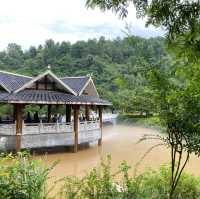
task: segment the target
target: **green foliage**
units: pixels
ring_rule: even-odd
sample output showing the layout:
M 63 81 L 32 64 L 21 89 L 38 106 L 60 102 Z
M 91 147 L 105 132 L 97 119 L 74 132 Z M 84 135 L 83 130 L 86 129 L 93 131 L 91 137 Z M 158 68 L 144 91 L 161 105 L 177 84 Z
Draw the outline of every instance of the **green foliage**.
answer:
M 200 21 L 199 17 L 200 13 L 200 5 L 199 0 L 182 0 L 184 1 L 176 0 L 86 0 L 86 6 L 91 8 L 98 7 L 103 11 L 111 10 L 118 14 L 121 18 L 127 17 L 128 12 L 133 9 L 128 9 L 130 5 L 136 6 L 137 16 L 142 18 L 145 16 L 147 20 L 146 25 L 153 25 L 156 27 L 161 27 L 165 30 L 168 42 L 170 49 L 178 55 L 178 57 L 188 60 L 191 62 L 199 62 L 200 52 Z
M 162 124 L 168 128 L 168 132 L 177 132 L 181 137 L 177 139 L 185 139 L 183 146 L 184 150 L 190 153 L 200 154 L 200 145 L 198 141 L 200 138 L 200 131 L 199 127 L 200 115 L 200 94 L 199 96 L 200 91 L 199 87 L 200 83 L 198 79 L 200 68 L 199 70 L 199 66 L 193 65 L 188 71 L 182 68 L 176 67 L 176 73 L 169 73 L 163 72 L 156 70 L 151 73 L 150 77 L 151 81 L 151 85 L 154 91 L 154 95 L 153 95 Z
M 152 170 L 150 169 L 142 174 L 136 177 L 130 175 L 130 166 L 128 166 L 126 162 L 122 162 L 119 168 L 119 171 L 113 174 L 111 172 L 110 163 L 110 159 L 108 159 L 107 162 L 101 164 L 101 168 L 95 168 L 84 177 L 80 178 L 69 177 L 64 179 L 64 183 L 61 194 L 61 198 L 72 199 L 133 199 L 168 199 L 169 194 L 170 190 L 170 184 L 171 168 L 168 166 L 163 166 L 158 170 Z M 173 199 L 189 199 L 200 199 L 200 179 L 191 175 L 184 173 L 181 178 L 174 195 Z
M 128 125 L 134 125 L 138 126 L 137 125 L 146 127 L 159 129 L 161 128 L 161 124 L 160 120 L 158 116 L 148 116 L 148 117 L 144 115 L 127 114 L 120 114 L 117 118 L 117 122 L 120 123 Z
M 107 162 L 102 162 L 101 165 L 100 169 L 96 168 L 92 169 L 86 176 L 81 179 L 75 178 L 73 177 L 69 178 L 69 177 L 64 179 L 64 185 L 61 190 L 61 194 L 62 198 L 66 198 L 70 199 L 75 198 L 82 198 L 95 199 L 93 198 L 100 199 L 112 199 L 117 198 L 117 187 L 114 183 L 113 179 L 114 177 L 111 172 L 110 157 L 108 157 Z
M 82 178 L 73 177 L 66 177 L 61 180 L 61 186 L 59 194 L 57 194 L 56 198 L 67 199 L 139 199 L 168 199 L 170 188 L 170 184 L 169 182 L 171 174 L 171 168 L 168 166 L 163 166 L 158 170 L 153 170 L 149 169 L 139 176 L 134 176 L 130 175 L 131 171 L 131 167 L 126 162 L 122 162 L 117 172 L 113 173 L 111 171 L 111 159 L 109 156 L 106 160 L 102 161 L 100 166 L 93 169 Z M 42 162 L 31 158 L 29 154 L 25 153 L 18 153 L 18 156 L 8 155 L 1 155 L 0 164 L 0 198 L 5 199 L 45 199 L 49 198 L 46 185 L 51 168 L 46 168 Z M 200 179 L 191 175 L 183 173 L 174 195 L 173 199 L 200 199 Z
M 158 171 L 152 170 L 146 171 L 145 173 L 137 177 L 136 179 L 139 184 L 139 192 L 140 198 L 144 199 L 148 199 L 149 197 L 157 199 L 157 198 L 162 199 L 168 199 L 170 190 L 170 187 L 169 183 L 171 175 L 171 168 L 169 167 L 164 166 L 157 170 Z M 180 198 L 181 199 L 189 199 L 187 198 L 195 199 L 200 198 L 200 188 L 199 190 L 200 183 L 200 179 L 188 174 L 184 173 L 182 175 L 179 183 L 173 196 L 174 199 Z
M 0 69 L 30 75 L 37 75 L 47 69 L 49 63 L 52 67 L 52 71 L 56 73 L 59 76 L 80 76 L 90 74 L 92 74 L 98 89 L 100 96 L 113 102 L 115 108 L 119 109 L 126 112 L 132 112 L 136 111 L 141 113 L 146 112 L 146 113 L 151 112 L 153 105 L 151 99 L 151 90 L 147 89 L 148 82 L 146 78 L 148 71 L 155 67 L 164 67 L 165 65 L 169 65 L 164 46 L 164 40 L 161 38 L 155 38 L 145 39 L 135 36 L 125 38 L 123 39 L 117 38 L 114 40 L 106 40 L 103 36 L 98 40 L 79 41 L 73 44 L 66 42 L 56 43 L 51 39 L 46 41 L 45 44 L 37 47 L 31 46 L 27 51 L 22 51 L 20 46 L 16 44 L 12 44 L 8 46 L 7 50 L 0 52 Z
M 180 66 L 176 66 L 173 70 L 168 72 L 159 70 L 154 70 L 150 73 L 150 77 L 149 77 L 154 94 L 153 96 L 156 106 L 158 115 L 162 124 L 166 128 L 167 136 L 162 139 L 166 145 L 170 147 L 171 151 L 171 174 L 172 172 L 171 181 L 171 191 L 170 198 L 172 198 L 186 164 L 188 163 L 189 158 L 192 153 L 199 156 L 200 154 L 200 130 L 199 126 L 200 116 L 200 102 L 199 104 L 200 98 L 199 81 L 197 77 L 199 76 L 199 65 L 192 65 L 188 71 L 182 63 Z M 176 161 L 178 162 L 178 166 L 175 165 Z M 186 153 L 186 156 L 183 156 L 183 153 Z
M 0 198 L 3 199 L 43 199 L 47 198 L 47 189 L 46 185 L 49 173 L 51 169 L 45 167 L 41 161 L 32 159 L 27 153 L 18 153 L 18 155 L 14 156 L 11 154 L 5 156 L 2 154 L 0 158 Z
M 0 114 L 1 120 L 3 116 L 4 117 L 7 118 L 5 117 L 9 117 L 13 116 L 13 106 L 9 104 L 4 104 L 3 106 L 3 103 L 0 107 Z

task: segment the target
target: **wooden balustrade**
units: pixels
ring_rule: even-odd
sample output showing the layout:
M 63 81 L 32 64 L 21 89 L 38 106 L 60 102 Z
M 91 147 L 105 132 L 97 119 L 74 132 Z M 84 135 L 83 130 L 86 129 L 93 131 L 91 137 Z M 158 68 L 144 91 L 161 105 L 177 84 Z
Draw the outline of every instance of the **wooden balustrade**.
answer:
M 45 134 L 52 133 L 73 132 L 73 122 L 69 123 L 24 123 L 23 121 L 22 128 L 22 135 L 29 134 Z M 99 120 L 95 120 L 97 121 L 87 121 L 79 122 L 78 129 L 79 132 L 86 131 L 88 131 L 98 129 L 100 128 L 100 125 Z M 16 124 L 0 124 L 0 135 L 14 135 L 16 131 Z
M 28 124 L 26 123 L 22 123 L 22 130 L 20 146 L 22 148 L 35 148 L 42 147 L 65 146 L 74 146 L 74 127 L 73 122 L 69 123 L 32 123 Z M 77 145 L 83 143 L 88 143 L 92 142 L 97 141 L 101 138 L 101 134 L 100 125 L 99 121 L 87 121 L 83 122 L 80 122 L 78 125 Z M 16 134 L 16 124 L 0 124 L 0 149 L 5 146 L 5 150 L 15 149 L 16 145 L 15 146 Z

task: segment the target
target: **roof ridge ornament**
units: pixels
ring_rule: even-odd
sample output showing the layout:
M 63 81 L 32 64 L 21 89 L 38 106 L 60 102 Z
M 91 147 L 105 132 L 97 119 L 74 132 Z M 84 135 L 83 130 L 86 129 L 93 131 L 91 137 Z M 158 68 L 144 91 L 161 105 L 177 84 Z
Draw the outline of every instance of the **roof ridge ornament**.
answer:
M 92 77 L 93 75 L 93 73 L 90 73 L 85 76 L 89 77 Z
M 51 70 L 51 66 L 52 65 L 48 64 L 47 69 L 50 70 Z

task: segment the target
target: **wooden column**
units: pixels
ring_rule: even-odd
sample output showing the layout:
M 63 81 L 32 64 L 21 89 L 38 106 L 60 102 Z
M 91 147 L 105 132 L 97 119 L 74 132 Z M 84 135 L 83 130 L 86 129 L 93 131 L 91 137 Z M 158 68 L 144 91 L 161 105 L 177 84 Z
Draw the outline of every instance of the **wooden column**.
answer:
M 102 143 L 102 129 L 103 125 L 102 114 L 102 107 L 100 106 L 98 106 L 99 118 L 100 126 L 101 132 L 101 136 L 99 140 L 98 141 L 98 142 L 99 147 Z
M 89 121 L 90 119 L 90 105 L 85 105 L 85 115 L 86 121 Z
M 48 111 L 47 122 L 49 123 L 51 119 L 52 107 L 52 105 L 50 104 L 48 104 Z
M 78 133 L 79 119 L 79 113 L 80 107 L 79 105 L 75 105 L 73 106 L 74 124 L 74 152 L 76 153 L 78 150 Z
M 23 120 L 23 111 L 24 105 L 22 104 L 15 104 L 15 112 L 16 128 L 16 152 L 19 152 L 21 148 L 21 138 L 22 134 Z
M 71 121 L 71 106 L 72 105 L 68 104 L 66 106 L 66 123 L 70 123 Z

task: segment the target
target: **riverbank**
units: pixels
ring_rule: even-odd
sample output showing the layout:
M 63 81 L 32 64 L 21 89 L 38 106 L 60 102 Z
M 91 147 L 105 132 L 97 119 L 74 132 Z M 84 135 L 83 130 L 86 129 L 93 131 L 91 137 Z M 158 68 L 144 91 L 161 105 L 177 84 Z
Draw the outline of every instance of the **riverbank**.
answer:
M 117 123 L 123 125 L 144 127 L 147 128 L 156 129 L 154 130 L 162 131 L 164 130 L 158 117 L 156 116 L 143 116 L 131 114 L 119 114 L 117 118 Z

